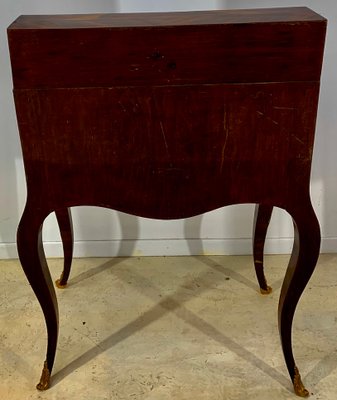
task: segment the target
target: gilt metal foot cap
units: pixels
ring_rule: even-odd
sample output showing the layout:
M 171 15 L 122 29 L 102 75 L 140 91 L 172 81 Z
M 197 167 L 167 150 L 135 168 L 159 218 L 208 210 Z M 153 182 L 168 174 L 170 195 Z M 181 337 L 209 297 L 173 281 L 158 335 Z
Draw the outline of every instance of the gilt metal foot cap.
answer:
M 40 381 L 37 385 L 36 388 L 41 391 L 47 390 L 50 386 L 50 372 L 48 368 L 47 361 L 45 361 L 41 376 Z
M 260 288 L 260 290 L 261 294 L 266 295 L 270 294 L 271 292 L 272 294 L 272 288 L 269 286 L 267 286 L 267 289 Z
M 63 289 L 67 287 L 67 283 L 63 284 L 61 283 L 61 279 L 57 279 L 55 282 L 56 286 L 60 289 Z
M 297 367 L 295 365 L 295 372 L 293 384 L 294 386 L 294 390 L 297 396 L 298 395 L 300 397 L 308 397 L 309 395 L 309 391 L 305 388 L 303 383 L 302 382 L 300 374 Z

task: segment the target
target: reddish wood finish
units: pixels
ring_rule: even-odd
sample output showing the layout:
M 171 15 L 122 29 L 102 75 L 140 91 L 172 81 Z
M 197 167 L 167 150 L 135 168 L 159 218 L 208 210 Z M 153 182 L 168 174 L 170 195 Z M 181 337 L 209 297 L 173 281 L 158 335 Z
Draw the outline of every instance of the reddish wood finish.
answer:
M 74 244 L 73 229 L 71 212 L 71 208 L 65 208 L 56 210 L 56 216 L 58 224 L 60 229 L 61 235 L 61 239 L 63 244 L 64 262 L 64 267 L 60 279 L 55 282 L 59 288 L 64 288 L 67 284 L 70 273 L 73 255 L 73 246 Z
M 104 87 L 108 86 L 187 84 L 299 81 L 317 81 L 320 75 L 324 36 L 324 19 L 306 8 L 229 12 L 223 11 L 163 14 L 99 15 L 80 16 L 20 17 L 11 27 L 9 39 L 15 88 Z
M 28 188 L 27 204 L 18 230 L 18 250 L 24 270 L 41 304 L 47 321 L 48 339 L 47 362 L 39 389 L 46 389 L 50 382 L 45 378 L 52 371 L 57 339 L 57 306 L 55 294 L 43 253 L 40 230 L 45 217 L 54 210 L 58 213 L 64 242 L 69 255 L 73 249 L 67 245 L 71 239 L 67 208 L 80 205 L 102 206 L 141 216 L 164 219 L 189 217 L 233 203 L 260 203 L 260 213 L 276 206 L 284 208 L 294 217 L 295 245 L 282 290 L 279 308 L 280 334 L 286 362 L 297 393 L 306 393 L 300 383 L 291 348 L 291 327 L 295 308 L 316 264 L 320 241 L 319 226 L 311 205 L 309 193 L 310 172 L 326 25 L 326 20 L 307 8 L 284 8 L 284 9 L 129 15 L 49 16 L 22 16 L 9 27 L 8 34 L 13 73 L 14 93 Z M 266 226 L 261 213 L 256 220 L 255 245 L 262 252 Z M 257 272 L 262 287 L 264 278 L 261 270 Z M 69 273 L 71 256 L 64 267 Z
M 254 265 L 260 288 L 262 294 L 267 294 L 271 293 L 272 289 L 267 283 L 264 273 L 264 257 L 264 248 L 267 231 L 270 221 L 272 213 L 273 207 L 274 206 L 262 204 L 257 204 L 255 208 L 254 218 L 253 241 L 253 247 Z

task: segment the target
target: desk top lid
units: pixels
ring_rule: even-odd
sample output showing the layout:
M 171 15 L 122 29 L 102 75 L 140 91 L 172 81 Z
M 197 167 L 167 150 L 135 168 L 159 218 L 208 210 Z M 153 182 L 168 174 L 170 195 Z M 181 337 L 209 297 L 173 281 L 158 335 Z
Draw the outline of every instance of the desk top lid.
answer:
M 13 75 L 14 88 L 67 88 L 164 85 L 211 84 L 304 81 L 316 81 L 320 79 L 326 27 L 326 20 L 307 7 L 264 9 L 157 13 L 26 16 L 19 17 L 8 29 L 8 35 Z
M 72 29 L 95 28 L 118 28 L 175 26 L 212 25 L 235 24 L 260 23 L 288 23 L 322 21 L 327 20 L 307 7 L 290 7 L 288 8 L 278 8 L 238 10 L 216 10 L 208 11 L 145 13 L 137 13 L 87 14 L 51 15 L 21 15 L 9 26 L 8 30 L 25 29 Z

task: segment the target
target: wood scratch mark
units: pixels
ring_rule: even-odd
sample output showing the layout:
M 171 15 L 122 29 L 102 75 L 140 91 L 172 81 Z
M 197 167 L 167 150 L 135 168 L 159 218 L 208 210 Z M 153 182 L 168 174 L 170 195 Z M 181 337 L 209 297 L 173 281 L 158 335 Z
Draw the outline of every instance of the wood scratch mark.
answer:
M 302 144 L 303 144 L 304 146 L 305 142 L 295 135 L 292 136 L 296 139 L 294 140 L 296 140 Z
M 270 117 L 266 116 L 263 112 L 259 111 L 256 111 L 257 114 L 264 117 L 268 120 L 272 122 L 273 124 L 278 125 L 280 124 L 275 120 Z
M 123 111 L 124 112 L 126 112 L 127 111 L 125 107 L 120 100 L 119 102 L 118 100 L 118 103 Z
M 278 125 L 279 125 L 279 123 L 271 118 L 268 118 L 273 124 Z
M 295 108 L 291 107 L 285 107 L 277 106 L 272 107 L 275 109 L 282 110 L 295 110 Z
M 220 172 L 222 172 L 224 164 L 225 152 L 229 135 L 229 129 L 227 115 L 226 111 L 224 111 L 223 126 L 225 134 L 225 138 L 223 146 L 222 145 L 221 157 Z
M 163 126 L 162 121 L 160 121 L 160 125 L 161 131 L 163 138 L 167 154 L 168 156 L 169 154 L 168 143 L 167 143 L 165 131 Z
M 159 122 L 160 128 L 164 143 L 166 151 L 168 158 L 170 158 L 169 149 L 165 131 L 164 126 L 160 118 L 160 114 L 159 109 L 160 109 L 157 103 L 157 99 L 156 95 L 155 88 L 152 88 L 152 94 L 154 109 L 155 114 L 158 115 Z

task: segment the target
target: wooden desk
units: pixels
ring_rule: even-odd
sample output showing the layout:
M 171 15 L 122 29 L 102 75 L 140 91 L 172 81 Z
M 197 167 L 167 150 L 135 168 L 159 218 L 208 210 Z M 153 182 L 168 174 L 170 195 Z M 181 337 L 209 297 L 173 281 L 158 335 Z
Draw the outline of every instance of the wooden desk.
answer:
M 279 9 L 172 13 L 91 15 L 21 16 L 8 29 L 16 108 L 27 181 L 27 202 L 18 230 L 17 243 L 21 263 L 44 312 L 48 334 L 47 355 L 38 389 L 48 389 L 57 344 L 58 326 L 57 301 L 42 247 L 41 227 L 48 213 L 56 211 L 67 256 L 65 271 L 58 284 L 65 285 L 69 275 L 72 247 L 70 207 L 82 205 L 102 206 L 144 217 L 170 219 L 189 217 L 231 204 L 254 203 L 259 205 L 255 243 L 258 251 L 266 217 L 274 205 L 284 209 L 294 218 L 295 244 L 282 289 L 279 306 L 279 329 L 286 363 L 297 394 L 307 396 L 294 360 L 291 341 L 291 327 L 296 305 L 316 265 L 320 243 L 319 226 L 310 201 L 309 183 L 326 23 L 325 19 L 305 7 Z M 268 290 L 262 269 L 257 268 L 261 287 Z

